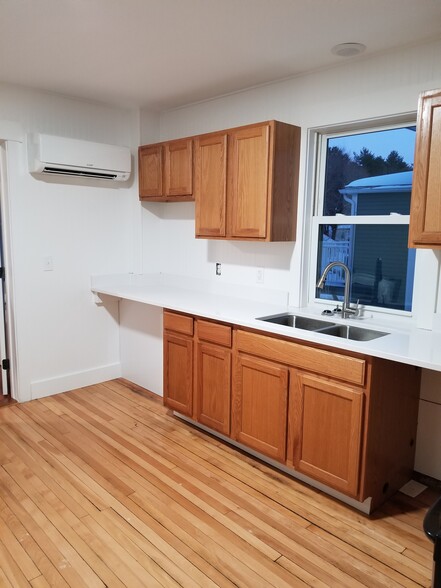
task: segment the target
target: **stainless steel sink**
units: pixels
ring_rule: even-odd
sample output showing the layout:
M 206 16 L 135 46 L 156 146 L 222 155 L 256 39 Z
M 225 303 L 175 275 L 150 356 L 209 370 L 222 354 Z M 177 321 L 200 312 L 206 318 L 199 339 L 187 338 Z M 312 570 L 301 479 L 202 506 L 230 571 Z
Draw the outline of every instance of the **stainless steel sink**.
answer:
M 294 324 L 296 317 L 295 315 L 285 313 L 277 315 L 265 317 L 258 317 L 257 320 L 261 320 L 263 321 L 281 325 L 285 326 L 294 327 Z
M 316 331 L 326 335 L 358 341 L 370 341 L 386 335 L 389 333 L 368 329 L 362 328 L 351 325 L 333 325 Z
M 324 328 L 334 326 L 335 323 L 331 323 L 328 321 L 295 315 L 288 313 L 264 317 L 260 317 L 256 319 L 275 324 L 313 331 Z
M 365 328 L 352 325 L 345 325 L 308 317 L 299 316 L 289 313 L 283 313 L 281 314 L 264 317 L 260 317 L 256 320 L 261 320 L 265 322 L 302 329 L 340 338 L 358 341 L 370 341 L 386 335 L 389 333 Z

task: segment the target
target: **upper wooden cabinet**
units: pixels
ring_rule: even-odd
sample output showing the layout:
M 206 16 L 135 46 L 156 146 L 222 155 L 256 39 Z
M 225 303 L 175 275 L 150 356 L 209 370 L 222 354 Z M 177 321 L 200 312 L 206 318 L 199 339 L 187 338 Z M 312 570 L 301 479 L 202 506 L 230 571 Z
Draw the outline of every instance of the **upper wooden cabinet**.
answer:
M 152 201 L 184 201 L 193 200 L 193 140 L 189 138 L 139 147 L 138 153 L 139 171 L 139 196 L 141 200 Z
M 300 127 L 274 121 L 256 124 L 184 139 L 139 147 L 139 196 L 142 201 L 177 201 L 196 200 L 195 211 L 196 237 L 203 238 L 269 241 L 295 241 L 300 141 Z
M 225 132 L 195 138 L 195 161 L 195 214 L 196 236 L 219 238 L 226 238 L 226 231 L 227 163 L 227 146 L 228 136 Z
M 419 103 L 412 192 L 409 233 L 409 247 L 420 247 L 441 248 L 441 90 L 424 92 L 420 97 Z
M 202 136 L 195 138 L 195 190 L 196 212 L 196 237 L 270 241 L 290 241 L 295 239 L 297 204 L 300 128 L 275 121 L 270 121 Z

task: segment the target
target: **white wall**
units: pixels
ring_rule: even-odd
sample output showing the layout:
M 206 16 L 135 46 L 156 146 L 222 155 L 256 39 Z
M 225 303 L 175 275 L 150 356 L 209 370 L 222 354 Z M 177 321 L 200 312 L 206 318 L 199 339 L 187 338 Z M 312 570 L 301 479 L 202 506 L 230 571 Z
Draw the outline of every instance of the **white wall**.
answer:
M 162 237 L 161 246 L 162 266 L 166 272 L 169 268 L 184 267 L 177 260 L 177 251 L 180 259 L 194 259 L 191 269 L 192 275 L 214 279 L 214 261 L 225 262 L 225 270 L 234 282 L 250 284 L 250 280 L 255 284 L 256 272 L 250 269 L 259 266 L 265 266 L 265 287 L 290 290 L 292 304 L 300 303 L 299 279 L 303 257 L 302 243 L 305 196 L 306 144 L 308 128 L 415 112 L 419 93 L 423 90 L 441 86 L 441 64 L 439 57 L 441 41 L 392 53 L 379 57 L 343 62 L 341 66 L 182 108 L 162 113 L 160 124 L 160 140 L 197 134 L 274 118 L 302 127 L 302 157 L 300 177 L 298 238 L 296 244 L 280 244 L 272 251 L 265 245 L 260 249 L 258 243 L 251 247 L 241 244 L 201 240 L 194 243 L 189 237 L 193 232 L 193 215 L 182 204 L 170 210 L 158 212 L 158 206 L 144 203 L 144 226 L 147 231 L 152 210 L 162 221 L 162 230 L 157 230 Z M 284 260 L 280 267 L 274 268 L 281 255 Z M 149 136 L 141 135 L 142 144 L 148 142 Z M 175 236 L 173 240 L 167 239 L 170 229 Z M 144 259 L 149 261 L 149 252 L 144 249 Z
M 23 401 L 118 376 L 121 372 L 119 342 L 118 303 L 108 300 L 106 307 L 94 304 L 90 290 L 90 274 L 98 274 L 139 271 L 141 263 L 141 222 L 136 180 L 129 185 L 118 189 L 109 186 L 80 183 L 76 180 L 43 181 L 35 179 L 27 172 L 25 143 L 7 140 L 7 176 L 12 263 L 11 267 L 14 292 L 14 311 L 18 361 L 16 399 Z M 16 122 L 24 133 L 31 131 L 130 146 L 134 155 L 139 142 L 139 115 L 133 112 L 71 98 L 0 85 L 0 114 L 6 120 Z M 43 257 L 53 257 L 53 271 L 43 271 Z
M 440 431 L 441 425 L 441 373 L 429 370 L 423 370 L 419 414 L 419 424 L 416 447 L 416 470 L 441 480 L 441 435 Z
M 120 304 L 120 330 L 122 375 L 127 379 L 139 385 L 160 395 L 163 395 L 163 375 L 162 371 L 163 359 L 163 332 L 162 309 L 145 304 L 122 300 Z
M 143 270 L 147 272 L 159 268 L 164 272 L 256 286 L 257 267 L 263 267 L 265 271 L 265 287 L 290 291 L 291 304 L 302 303 L 302 265 L 305 258 L 302 243 L 303 232 L 308 226 L 305 212 L 308 200 L 306 190 L 306 147 L 307 129 L 317 127 L 415 112 L 419 93 L 424 90 L 441 87 L 441 42 L 437 41 L 376 57 L 344 62 L 338 67 L 162 113 L 160 123 L 160 141 L 271 119 L 275 119 L 302 126 L 302 155 L 300 175 L 298 238 L 295 244 L 260 244 L 194 240 L 194 209 L 192 204 L 143 204 Z M 422 397 L 418 432 L 416 469 L 441 480 L 441 461 L 431 449 L 434 445 L 441 446 L 441 373 L 425 371 L 423 375 Z M 151 134 L 144 131 L 142 120 L 150 121 L 148 113 L 141 113 L 142 144 L 151 142 Z M 214 264 L 218 261 L 223 264 L 221 278 L 215 278 Z M 436 284 L 432 284 L 432 299 L 436 296 Z M 154 251 L 149 235 L 155 240 Z M 426 397 L 430 388 L 430 402 Z

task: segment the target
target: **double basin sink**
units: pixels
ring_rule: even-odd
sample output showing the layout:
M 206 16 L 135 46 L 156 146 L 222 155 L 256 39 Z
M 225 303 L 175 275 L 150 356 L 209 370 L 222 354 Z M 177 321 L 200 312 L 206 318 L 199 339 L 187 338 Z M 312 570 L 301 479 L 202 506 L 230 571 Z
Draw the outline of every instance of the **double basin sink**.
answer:
M 294 315 L 289 313 L 282 314 L 265 317 L 260 317 L 256 320 L 261 320 L 265 322 L 301 329 L 335 337 L 357 341 L 370 341 L 387 335 L 388 333 L 380 331 L 358 327 L 358 326 L 333 323 L 328 321 L 312 318 Z

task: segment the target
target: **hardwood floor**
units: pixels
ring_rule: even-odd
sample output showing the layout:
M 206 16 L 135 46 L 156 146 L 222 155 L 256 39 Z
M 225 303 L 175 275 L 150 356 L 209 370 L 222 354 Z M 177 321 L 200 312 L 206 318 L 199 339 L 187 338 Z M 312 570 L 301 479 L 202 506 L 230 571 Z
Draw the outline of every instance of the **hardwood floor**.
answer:
M 430 586 L 432 545 L 422 532 L 422 520 L 428 507 L 438 496 L 430 489 L 413 500 L 399 493 L 370 518 L 247 456 L 169 415 L 156 396 L 143 394 L 123 380 L 116 380 L 35 401 L 3 407 L 0 413 L 0 587 L 143 587 L 263 587 L 290 588 L 298 586 L 331 587 L 359 587 Z
M 14 400 L 8 395 L 2 396 L 4 395 L 0 394 L 0 408 L 4 407 L 2 406 L 6 406 L 17 403 L 16 402 L 15 400 Z

